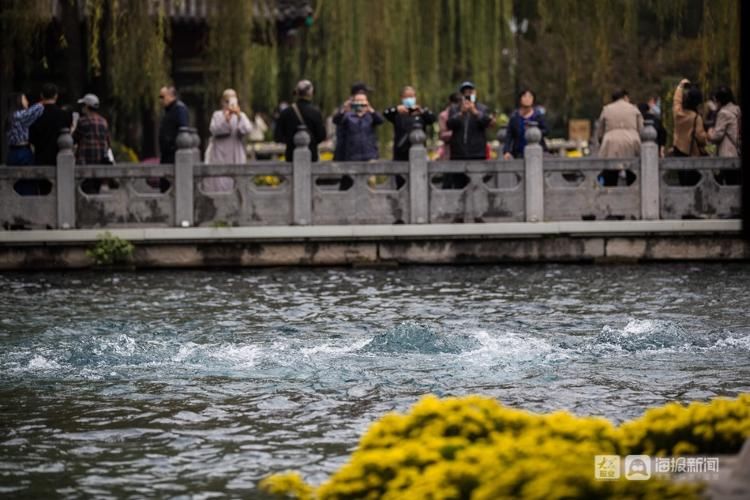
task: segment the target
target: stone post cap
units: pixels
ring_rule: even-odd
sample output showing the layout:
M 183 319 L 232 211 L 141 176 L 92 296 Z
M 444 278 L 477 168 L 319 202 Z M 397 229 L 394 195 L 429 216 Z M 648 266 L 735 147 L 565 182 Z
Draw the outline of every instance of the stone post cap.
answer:
M 58 136 L 57 143 L 59 151 L 70 150 L 73 148 L 74 141 L 69 128 L 61 128 Z
M 644 126 L 641 131 L 641 142 L 656 142 L 658 134 L 654 126 L 654 121 L 650 119 L 646 119 L 648 120 L 644 120 Z
M 409 139 L 412 146 L 423 146 L 426 141 L 426 135 L 423 129 L 423 124 L 418 120 L 414 122 L 413 127 L 409 135 Z
M 176 140 L 176 145 L 178 149 L 189 149 L 193 147 L 193 139 L 190 127 L 180 127 Z
M 525 138 L 528 145 L 541 143 L 542 136 L 541 131 L 538 127 L 538 123 L 535 121 L 529 121 L 525 133 Z
M 502 126 L 497 129 L 496 137 L 500 144 L 502 145 L 504 144 L 507 137 L 508 130 L 508 126 Z
M 189 131 L 192 141 L 192 147 L 198 149 L 196 148 L 200 148 L 200 137 L 198 133 L 197 128 L 191 127 L 187 127 Z
M 305 148 L 309 147 L 311 140 L 310 134 L 309 134 L 305 125 L 300 124 L 297 128 L 297 132 L 295 134 L 293 138 L 295 148 Z

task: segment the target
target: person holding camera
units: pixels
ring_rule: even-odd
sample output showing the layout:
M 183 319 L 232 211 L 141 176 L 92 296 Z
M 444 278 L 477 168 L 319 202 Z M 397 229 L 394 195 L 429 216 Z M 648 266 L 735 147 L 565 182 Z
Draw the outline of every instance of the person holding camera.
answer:
M 245 137 L 252 131 L 252 125 L 248 117 L 240 108 L 236 91 L 232 89 L 227 89 L 223 92 L 221 101 L 222 109 L 218 110 L 213 113 L 209 127 L 211 135 L 205 154 L 205 163 L 210 164 L 246 164 L 247 156 L 245 146 Z M 234 182 L 230 177 L 209 177 L 202 180 L 202 187 L 207 192 L 227 192 L 233 190 Z
M 425 129 L 434 123 L 436 119 L 434 114 L 427 108 L 422 108 L 417 102 L 415 89 L 411 86 L 405 86 L 401 92 L 401 104 L 388 108 L 384 112 L 385 118 L 394 124 L 394 134 L 393 157 L 394 161 L 409 161 L 409 150 L 411 146 L 409 135 L 416 123 L 421 123 Z
M 377 159 L 379 156 L 377 136 L 375 131 L 377 126 L 381 125 L 384 121 L 383 117 L 373 109 L 369 102 L 366 90 L 361 89 L 348 100 L 338 113 L 334 116 L 333 121 L 337 126 L 337 151 L 340 147 L 340 161 L 367 161 Z
M 252 125 L 248 117 L 240 108 L 236 91 L 232 89 L 227 89 L 223 92 L 221 101 L 222 109 L 215 111 L 212 116 L 209 128 L 211 136 L 205 155 L 206 163 L 219 164 L 238 164 L 246 162 L 246 153 L 244 139 L 252 131 Z
M 486 129 L 491 125 L 493 118 L 487 107 L 477 101 L 476 87 L 471 81 L 465 81 L 458 88 L 463 97 L 461 103 L 452 108 L 447 124 L 452 133 L 451 140 L 451 160 L 486 159 L 487 149 Z
M 682 79 L 676 89 L 673 96 L 673 121 L 674 125 L 673 136 L 673 147 L 671 151 L 671 156 L 706 156 L 705 147 L 707 139 L 703 118 L 699 112 L 699 107 L 703 101 L 703 94 L 697 85 L 693 84 L 687 79 Z

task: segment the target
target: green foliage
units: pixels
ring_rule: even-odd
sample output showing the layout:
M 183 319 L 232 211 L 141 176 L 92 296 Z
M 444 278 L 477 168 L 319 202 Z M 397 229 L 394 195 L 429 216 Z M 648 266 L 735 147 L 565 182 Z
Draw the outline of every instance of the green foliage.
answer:
M 23 72 L 29 71 L 31 63 L 28 56 L 36 47 L 37 43 L 43 34 L 43 30 L 51 20 L 50 3 L 45 0 L 3 0 L 0 10 L 0 61 L 4 61 L 0 66 L 0 77 L 11 79 L 14 75 L 14 65 L 20 67 Z M 22 53 L 22 57 L 17 56 Z
M 211 7 L 208 14 L 208 33 L 206 51 L 206 66 L 209 70 L 206 76 L 207 89 L 206 100 L 210 105 L 218 105 L 220 97 L 224 89 L 233 88 L 238 92 L 240 99 L 250 99 L 253 69 L 256 62 L 254 56 L 254 47 L 252 42 L 253 26 L 252 2 L 245 0 L 224 0 L 220 2 L 209 3 Z
M 169 82 L 169 69 L 167 55 L 167 24 L 163 4 L 159 2 L 155 3 L 148 0 L 86 0 L 86 6 L 89 12 L 88 20 L 89 28 L 89 67 L 93 77 L 101 74 L 101 56 L 106 55 L 109 72 L 107 77 L 110 87 L 111 94 L 115 101 L 114 112 L 129 116 L 140 113 L 145 109 L 155 110 L 158 103 L 157 98 L 159 88 Z
M 134 250 L 134 246 L 128 241 L 111 234 L 108 230 L 97 237 L 97 242 L 94 247 L 86 251 L 86 255 L 94 260 L 95 264 L 101 266 L 106 266 L 122 264 L 127 264 L 131 262 Z
M 112 149 L 115 160 L 115 163 L 136 163 L 140 160 L 135 150 L 120 142 L 115 140 L 113 140 L 111 144 Z
M 226 87 L 236 88 L 246 109 L 271 111 L 280 99 L 289 100 L 295 81 L 309 77 L 316 85 L 316 101 L 327 115 L 348 96 L 350 83 L 362 79 L 375 89 L 370 101 L 379 109 L 397 102 L 400 89 L 407 83 L 416 87 L 420 102 L 438 110 L 459 82 L 468 78 L 476 82 L 480 100 L 498 111 L 515 106 L 515 81 L 534 89 L 549 111 L 548 120 L 562 124 L 569 118 L 596 117 L 614 87 L 626 87 L 637 101 L 669 91 L 662 82 L 665 74 L 703 83 L 705 92 L 719 84 L 728 84 L 739 94 L 739 0 L 532 0 L 525 2 L 503 0 L 313 0 L 314 16 L 291 37 L 279 40 L 275 20 L 276 0 L 225 0 L 208 3 L 207 33 L 200 43 L 207 66 L 203 82 L 191 83 L 191 93 L 202 92 L 210 110 Z M 168 80 L 170 35 L 164 0 L 63 0 L 85 5 L 90 76 L 104 79 L 110 94 L 113 132 L 122 139 L 130 125 L 155 108 L 158 88 Z M 38 41 L 52 18 L 47 0 L 6 0 L 0 10 L 3 61 L 16 60 L 17 64 L 2 64 L 3 75 L 11 79 L 15 68 L 27 69 L 52 54 L 40 53 Z M 514 16 L 530 20 L 527 34 L 512 35 L 508 21 Z M 390 127 L 381 127 L 381 135 L 390 135 Z M 104 61 L 109 72 L 101 75 Z
M 693 403 L 686 407 L 674 403 L 650 410 L 641 417 L 617 427 L 600 417 L 578 417 L 562 411 L 542 415 L 502 406 L 495 400 L 479 396 L 440 399 L 429 395 L 414 405 L 407 414 L 389 413 L 371 425 L 348 461 L 317 489 L 307 485 L 297 473 L 275 474 L 261 481 L 260 487 L 268 493 L 289 498 L 339 500 L 359 498 L 508 499 L 631 498 L 700 498 L 702 485 L 653 476 L 649 481 L 599 480 L 595 479 L 595 455 L 737 453 L 750 434 L 750 393 L 733 400 L 716 399 L 708 403 Z

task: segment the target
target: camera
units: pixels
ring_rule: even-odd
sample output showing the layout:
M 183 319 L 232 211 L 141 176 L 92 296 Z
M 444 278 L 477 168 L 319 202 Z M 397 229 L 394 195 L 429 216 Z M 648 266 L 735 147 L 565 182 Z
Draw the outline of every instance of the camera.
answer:
M 470 101 L 471 100 L 471 96 L 470 94 L 468 95 L 464 95 L 464 99 L 467 101 Z

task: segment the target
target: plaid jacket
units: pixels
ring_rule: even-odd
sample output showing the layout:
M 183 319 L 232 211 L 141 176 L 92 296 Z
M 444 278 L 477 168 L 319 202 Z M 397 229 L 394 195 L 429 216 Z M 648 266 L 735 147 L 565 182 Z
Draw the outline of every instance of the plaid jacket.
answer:
M 102 116 L 97 113 L 93 113 L 87 116 L 83 116 L 79 119 L 73 136 L 77 147 L 76 153 L 77 163 L 82 164 L 108 164 L 107 152 L 110 147 L 110 136 L 107 122 Z

